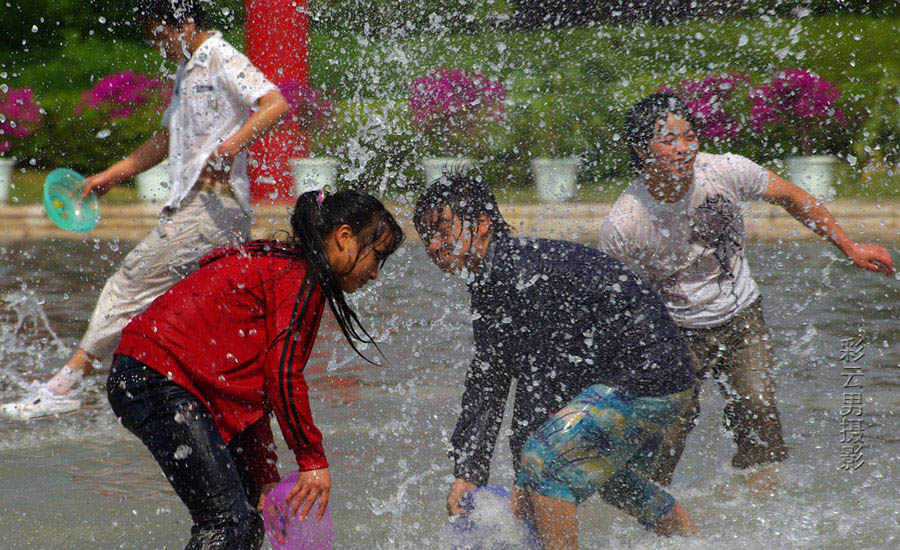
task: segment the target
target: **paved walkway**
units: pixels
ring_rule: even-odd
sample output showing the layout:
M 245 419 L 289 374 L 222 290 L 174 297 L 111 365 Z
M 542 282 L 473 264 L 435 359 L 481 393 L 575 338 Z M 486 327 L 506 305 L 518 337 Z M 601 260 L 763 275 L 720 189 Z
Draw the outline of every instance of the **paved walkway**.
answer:
M 600 203 L 561 203 L 552 205 L 528 204 L 503 204 L 500 208 L 511 226 L 528 235 L 589 242 L 596 241 L 600 226 L 611 205 Z M 900 200 L 839 200 L 827 204 L 843 228 L 856 240 L 869 240 L 887 243 L 900 243 Z M 105 240 L 117 237 L 127 241 L 137 241 L 155 226 L 159 205 L 107 205 L 102 207 L 102 218 L 98 226 L 85 237 Z M 61 230 L 52 224 L 39 205 L 20 206 L 0 205 L 0 240 L 35 240 L 52 238 L 83 239 L 84 235 Z M 755 203 L 748 206 L 744 215 L 749 239 L 768 241 L 787 240 L 813 240 L 818 238 L 781 209 L 764 203 Z M 257 221 L 252 232 L 255 238 L 277 236 L 278 231 L 289 231 L 289 206 L 260 206 L 256 208 Z M 411 208 L 407 205 L 388 204 L 389 208 L 397 215 L 409 238 L 418 238 L 410 223 Z

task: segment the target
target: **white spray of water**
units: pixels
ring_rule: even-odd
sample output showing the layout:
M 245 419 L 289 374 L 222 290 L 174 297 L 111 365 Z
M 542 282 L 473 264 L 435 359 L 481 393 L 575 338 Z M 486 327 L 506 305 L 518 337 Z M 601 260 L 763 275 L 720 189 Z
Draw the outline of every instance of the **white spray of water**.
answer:
M 0 381 L 9 381 L 14 386 L 23 387 L 28 384 L 22 373 L 30 372 L 31 368 L 22 368 L 22 361 L 27 363 L 26 367 L 38 366 L 44 361 L 65 357 L 69 351 L 63 340 L 54 331 L 43 307 L 44 302 L 33 291 L 24 286 L 19 290 L 8 292 L 2 296 L 0 309 L 3 313 L 11 312 L 12 316 L 0 322 Z
M 474 492 L 472 509 L 465 518 L 459 517 L 453 523 L 442 530 L 439 537 L 439 549 L 444 550 L 529 550 L 535 547 L 524 522 L 517 519 L 514 515 L 505 496 L 488 491 Z M 460 528 L 462 524 L 466 524 L 464 528 Z

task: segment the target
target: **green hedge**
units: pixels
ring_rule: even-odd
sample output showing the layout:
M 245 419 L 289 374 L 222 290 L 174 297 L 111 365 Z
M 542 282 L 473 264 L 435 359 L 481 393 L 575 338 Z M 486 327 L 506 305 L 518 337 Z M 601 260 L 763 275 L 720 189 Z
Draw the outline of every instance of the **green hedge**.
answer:
M 324 30 L 383 37 L 397 34 L 480 33 L 484 28 L 499 26 L 505 28 L 600 24 L 652 21 L 659 24 L 716 18 L 783 16 L 799 13 L 893 17 L 900 16 L 900 4 L 893 0 L 707 0 L 667 0 L 663 2 L 638 2 L 630 0 L 309 0 L 307 6 L 315 25 Z M 111 0 L 20 0 L 0 5 L 0 16 L 4 23 L 4 32 L 0 34 L 0 49 L 27 54 L 21 50 L 61 45 L 73 35 L 79 38 L 101 37 L 105 40 L 141 41 L 140 31 L 133 22 L 133 1 Z M 244 2 L 240 0 L 212 0 L 205 3 L 213 27 L 227 30 L 239 27 L 243 19 Z
M 96 81 L 111 73 L 129 70 L 154 76 L 174 73 L 175 65 L 164 61 L 156 52 L 143 43 L 117 39 L 107 39 L 99 36 L 83 37 L 68 31 L 66 37 L 57 45 L 21 50 L 0 50 L 0 70 L 6 76 L 0 76 L 0 82 L 12 87 L 29 87 L 34 89 L 39 98 L 67 93 L 79 94 L 84 90 L 91 88 Z M 241 33 L 231 32 L 224 35 L 232 44 L 241 45 L 244 38 Z
M 391 34 L 401 29 L 407 34 L 427 34 L 436 32 L 477 33 L 486 27 L 496 26 L 506 29 L 554 28 L 616 23 L 650 22 L 660 25 L 710 19 L 726 20 L 737 17 L 786 16 L 802 13 L 821 15 L 862 15 L 880 17 L 900 17 L 900 4 L 892 0 L 727 0 L 672 0 L 643 2 L 631 0 L 330 0 L 310 0 L 308 6 L 315 21 L 322 27 L 343 32 L 349 29 L 358 34 L 379 37 Z
M 40 97 L 41 105 L 47 113 L 42 128 L 16 152 L 17 157 L 31 166 L 40 169 L 48 169 L 63 166 L 72 168 L 86 174 L 92 174 L 102 170 L 124 157 L 142 143 L 154 132 L 160 128 L 161 114 L 151 110 L 138 110 L 129 118 L 108 119 L 102 112 L 85 109 L 76 115 L 76 108 L 81 96 L 80 92 L 70 92 Z
M 59 46 L 69 41 L 72 36 L 79 38 L 101 37 L 108 41 L 117 40 L 139 42 L 143 36 L 134 21 L 133 9 L 137 2 L 118 0 L 17 0 L 0 5 L 0 16 L 4 24 L 0 39 L 0 48 L 19 52 L 20 56 L 26 56 L 37 47 Z M 240 25 L 243 13 L 243 4 L 241 0 L 217 0 L 209 3 L 207 10 L 212 26 L 229 29 Z
M 314 140 L 320 152 L 340 155 L 350 181 L 373 188 L 384 188 L 389 181 L 413 186 L 419 177 L 417 163 L 423 148 L 411 124 L 406 99 L 408 82 L 432 66 L 460 66 L 501 80 L 509 91 L 506 118 L 502 124 L 490 127 L 489 139 L 477 148 L 487 160 L 489 177 L 497 183 L 527 184 L 527 160 L 545 154 L 574 154 L 582 158 L 582 181 L 593 182 L 622 177 L 628 170 L 628 155 L 618 136 L 624 112 L 635 100 L 664 84 L 710 72 L 734 70 L 749 72 L 757 83 L 783 68 L 804 67 L 838 83 L 844 93 L 840 105 L 848 114 L 849 128 L 831 138 L 829 146 L 862 168 L 876 150 L 886 162 L 900 162 L 897 140 L 900 130 L 895 98 L 900 77 L 900 56 L 896 40 L 900 19 L 841 15 L 798 18 L 763 17 L 662 26 L 603 26 L 534 31 L 491 31 L 428 34 L 388 27 L 378 36 L 345 31 L 323 19 L 315 21 L 311 38 L 311 81 L 334 92 L 340 103 L 341 132 Z M 90 173 L 126 154 L 156 127 L 159 121 L 150 115 L 105 126 L 88 112 L 77 118 L 71 113 L 82 92 L 104 75 L 124 69 L 158 75 L 162 59 L 146 46 L 123 39 L 103 40 L 69 33 L 64 48 L 34 49 L 26 53 L 0 52 L 5 68 L 13 68 L 4 81 L 12 86 L 31 85 L 48 114 L 44 129 L 24 152 L 38 166 L 70 165 Z M 765 163 L 790 151 L 790 143 L 748 138 L 730 149 Z M 234 31 L 227 38 L 239 46 L 243 38 Z M 96 137 L 104 128 L 111 133 L 106 138 Z M 373 2 L 370 10 L 390 3 Z M 502 11 L 496 2 L 487 7 Z
M 748 73 L 759 84 L 779 70 L 796 67 L 809 69 L 840 85 L 844 93 L 839 106 L 848 114 L 849 127 L 831 136 L 827 147 L 861 166 L 869 161 L 852 147 L 864 138 L 887 151 L 897 128 L 889 114 L 879 130 L 865 129 L 874 104 L 880 102 L 890 107 L 890 97 L 882 91 L 885 82 L 900 76 L 900 58 L 896 44 L 899 19 L 840 16 L 792 18 L 768 17 L 679 24 L 675 26 L 605 26 L 529 32 L 498 31 L 469 34 L 383 36 L 377 40 L 338 31 L 313 33 L 311 48 L 312 80 L 344 97 L 389 100 L 405 97 L 407 83 L 430 67 L 440 65 L 465 67 L 502 80 L 510 92 L 506 136 L 494 141 L 489 157 L 496 163 L 510 165 L 500 180 L 527 183 L 526 160 L 553 149 L 579 154 L 583 160 L 582 180 L 597 181 L 627 173 L 628 155 L 618 138 L 624 110 L 637 99 L 662 85 L 709 72 L 736 70 Z M 792 143 L 752 135 L 730 149 L 765 163 L 791 152 Z M 563 141 L 551 143 L 554 133 Z

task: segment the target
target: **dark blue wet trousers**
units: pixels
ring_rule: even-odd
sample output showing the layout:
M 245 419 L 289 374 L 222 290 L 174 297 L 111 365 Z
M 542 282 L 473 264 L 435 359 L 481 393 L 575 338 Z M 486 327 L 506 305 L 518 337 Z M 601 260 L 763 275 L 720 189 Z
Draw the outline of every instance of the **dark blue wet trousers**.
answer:
M 264 536 L 263 522 L 255 508 L 261 492 L 240 457 L 240 448 L 225 444 L 207 407 L 192 394 L 137 360 L 117 354 L 114 358 L 107 385 L 108 397 L 113 410 L 124 426 L 138 437 L 150 451 L 180 498 L 188 508 L 194 524 L 191 530 L 192 536 L 185 550 L 210 550 L 214 549 L 255 550 L 261 547 Z

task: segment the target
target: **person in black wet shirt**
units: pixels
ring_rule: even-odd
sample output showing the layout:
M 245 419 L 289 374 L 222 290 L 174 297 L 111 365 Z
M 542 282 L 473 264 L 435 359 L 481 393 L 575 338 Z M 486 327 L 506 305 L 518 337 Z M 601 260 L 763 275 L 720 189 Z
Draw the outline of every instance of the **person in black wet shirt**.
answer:
M 700 532 L 674 498 L 647 479 L 646 473 L 661 443 L 664 429 L 683 413 L 695 392 L 691 360 L 684 340 L 654 290 L 619 261 L 600 251 L 570 242 L 512 237 L 490 190 L 473 175 L 447 174 L 427 188 L 417 202 L 413 220 L 431 259 L 442 271 L 464 275 L 472 298 L 475 355 L 468 370 L 460 416 L 450 443 L 456 478 L 447 496 L 450 515 L 460 513 L 459 500 L 467 491 L 487 483 L 491 458 L 511 383 L 517 381 L 510 442 L 518 476 L 512 503 L 518 514 L 532 520 L 544 548 L 577 548 L 576 506 L 598 491 L 606 501 L 633 515 L 642 524 L 660 534 L 692 535 Z

